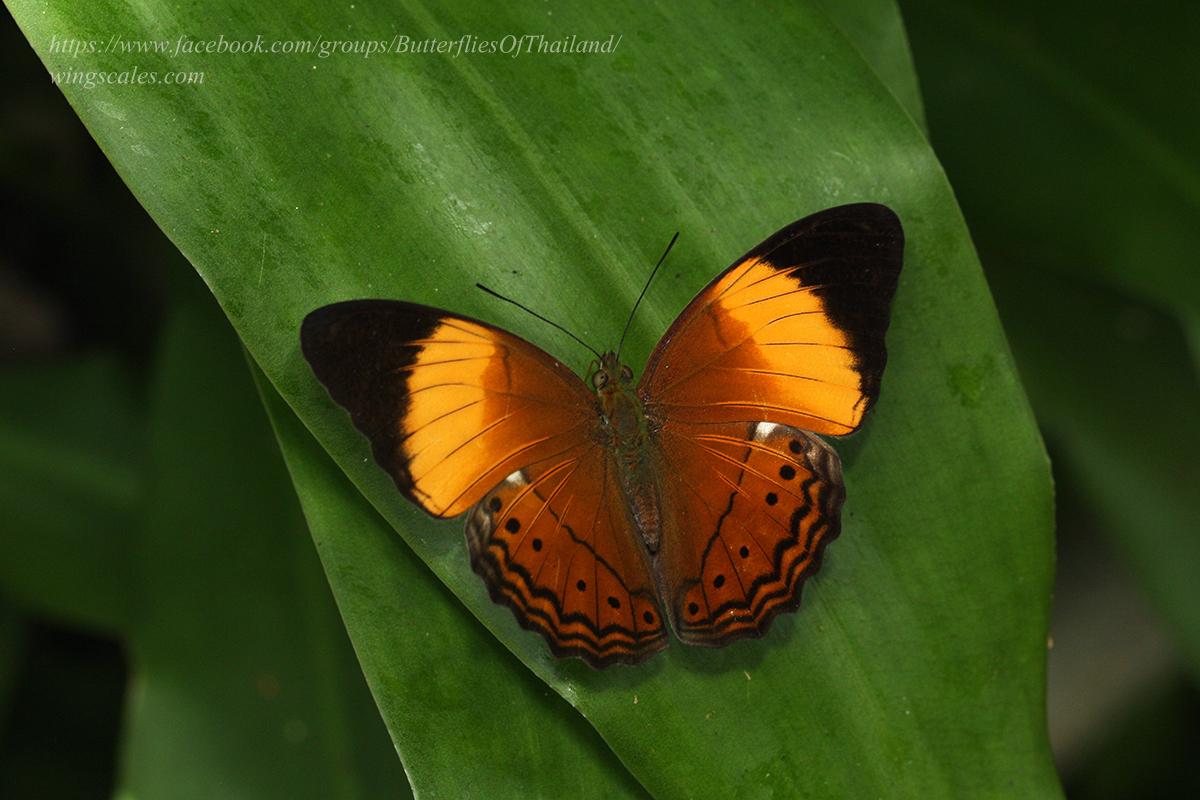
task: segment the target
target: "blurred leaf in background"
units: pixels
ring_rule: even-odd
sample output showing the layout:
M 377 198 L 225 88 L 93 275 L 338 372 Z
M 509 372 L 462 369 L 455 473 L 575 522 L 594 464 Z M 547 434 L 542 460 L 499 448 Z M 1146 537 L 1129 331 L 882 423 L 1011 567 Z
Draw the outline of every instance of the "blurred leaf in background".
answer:
M 0 505 L 4 510 L 5 535 L 0 538 L 0 582 L 8 596 L 28 608 L 111 634 L 125 629 L 137 600 L 134 554 L 138 545 L 137 524 L 143 489 L 143 413 L 131 373 L 115 356 L 86 356 L 52 363 L 10 367 L 0 372 L 0 475 Z
M 113 357 L 66 357 L 56 363 L 0 368 L 0 594 L 0 797 L 103 797 L 115 774 L 115 739 L 126 674 L 125 658 L 114 640 L 127 625 L 139 596 L 135 570 L 138 513 L 142 490 L 140 406 L 129 371 Z
M 122 798 L 208 798 L 217 796 L 344 798 L 404 797 L 409 794 L 406 780 L 351 650 L 276 446 L 248 375 L 238 344 L 208 297 L 180 302 L 164 330 L 150 418 L 149 473 L 142 545 L 132 556 L 141 576 L 141 601 L 128 633 L 134 674 L 124 728 Z
M 1076 636 L 1104 646 L 1103 651 L 1055 656 L 1051 664 L 1080 665 L 1061 679 L 1077 686 L 1078 707 L 1062 709 L 1062 727 L 1096 734 L 1156 691 L 1171 660 L 1157 643 L 1154 620 L 1127 613 L 1121 579 L 1127 569 L 1155 604 L 1195 680 L 1200 674 L 1200 483 L 1200 382 L 1197 377 L 1200 307 L 1200 105 L 1191 75 L 1200 34 L 1200 8 L 1193 3 L 1119 4 L 902 0 L 934 142 L 968 218 L 1021 371 L 1055 460 L 1057 482 L 1078 497 L 1087 519 L 1064 519 L 1060 568 L 1071 575 L 1105 550 L 1121 565 L 1106 572 L 1087 616 L 1056 617 L 1056 642 L 1069 649 Z M 1123 695 L 1123 702 L 1081 702 L 1089 687 Z M 1079 603 L 1066 602 L 1066 611 L 1083 610 Z
M 0 106 L 0 208 L 5 226 L 0 242 L 0 610 L 0 797 L 79 798 L 110 796 L 117 771 L 117 740 L 128 668 L 118 637 L 135 607 L 138 588 L 133 572 L 139 509 L 143 494 L 144 408 L 142 364 L 153 348 L 160 286 L 148 264 L 180 258 L 130 195 L 46 75 L 8 15 L 0 23 L 0 71 L 4 76 Z

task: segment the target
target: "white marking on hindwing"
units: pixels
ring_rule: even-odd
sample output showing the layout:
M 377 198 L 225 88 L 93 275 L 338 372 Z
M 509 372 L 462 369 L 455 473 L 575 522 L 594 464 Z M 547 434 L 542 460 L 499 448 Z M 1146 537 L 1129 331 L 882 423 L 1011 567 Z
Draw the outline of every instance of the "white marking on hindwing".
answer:
M 763 421 L 756 424 L 753 434 L 755 440 L 761 442 L 766 441 L 774 432 L 778 426 L 777 424 Z

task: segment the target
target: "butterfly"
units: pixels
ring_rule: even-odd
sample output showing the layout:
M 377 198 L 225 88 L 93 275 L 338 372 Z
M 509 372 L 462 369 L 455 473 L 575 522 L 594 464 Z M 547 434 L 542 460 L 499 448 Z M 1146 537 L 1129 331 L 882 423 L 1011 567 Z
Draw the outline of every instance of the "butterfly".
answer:
M 854 433 L 879 395 L 891 302 L 901 268 L 904 240 L 899 218 L 884 205 L 864 203 L 829 208 L 790 224 L 735 261 L 689 303 L 655 346 L 639 382 L 615 352 L 598 353 L 585 381 L 537 346 L 493 325 L 436 308 L 392 300 L 356 300 L 318 307 L 301 324 L 301 350 L 321 383 L 370 442 L 374 457 L 408 499 L 436 519 L 465 515 L 470 560 L 495 602 L 508 606 L 522 626 L 541 634 L 555 656 L 577 656 L 595 668 L 641 661 L 668 646 L 668 626 L 683 643 L 712 647 L 763 634 L 778 613 L 798 608 L 802 585 L 818 568 L 825 548 L 838 534 L 845 491 L 838 454 L 818 436 Z

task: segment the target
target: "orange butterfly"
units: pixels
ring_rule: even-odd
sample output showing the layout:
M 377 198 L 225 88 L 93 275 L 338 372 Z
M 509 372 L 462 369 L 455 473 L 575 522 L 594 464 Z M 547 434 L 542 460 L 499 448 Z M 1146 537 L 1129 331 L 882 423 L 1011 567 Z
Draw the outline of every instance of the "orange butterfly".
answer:
M 543 350 L 497 327 L 435 308 L 395 301 L 363 300 L 327 305 L 307 315 L 301 330 L 302 351 L 319 379 L 371 442 L 375 458 L 409 499 L 436 518 L 467 513 L 466 533 L 472 565 L 496 602 L 510 606 L 520 624 L 541 634 L 557 656 L 578 656 L 594 667 L 639 662 L 667 646 L 667 622 L 682 642 L 713 647 L 763 634 L 776 614 L 798 607 L 803 581 L 817 570 L 826 544 L 838 535 L 844 491 L 839 456 L 815 434 L 845 435 L 855 431 L 879 394 L 891 300 L 901 267 L 904 234 L 897 216 L 881 204 L 855 204 L 825 210 L 783 228 L 737 261 L 691 301 L 654 349 L 640 383 L 612 351 L 601 355 L 588 371 L 591 387 Z

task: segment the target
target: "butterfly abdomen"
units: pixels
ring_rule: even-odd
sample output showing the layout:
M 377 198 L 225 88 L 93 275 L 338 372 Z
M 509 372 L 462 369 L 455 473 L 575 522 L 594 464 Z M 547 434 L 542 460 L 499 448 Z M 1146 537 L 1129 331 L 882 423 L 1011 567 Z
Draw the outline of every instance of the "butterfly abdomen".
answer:
M 647 457 L 648 425 L 640 399 L 628 386 L 611 385 L 598 394 L 609 440 L 608 445 L 614 454 L 619 483 L 634 526 L 650 554 L 656 553 L 659 546 L 661 522 L 660 499 L 653 469 Z
M 659 548 L 661 527 L 660 499 L 657 485 L 654 481 L 653 474 L 643 455 L 640 453 L 635 456 L 623 455 L 620 471 L 620 484 L 636 529 L 640 534 L 644 544 L 651 555 L 656 554 Z

